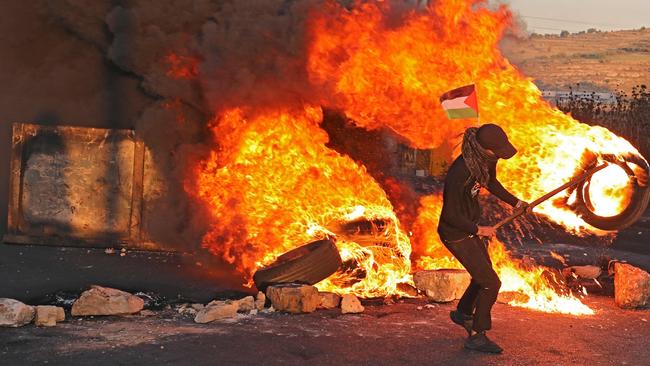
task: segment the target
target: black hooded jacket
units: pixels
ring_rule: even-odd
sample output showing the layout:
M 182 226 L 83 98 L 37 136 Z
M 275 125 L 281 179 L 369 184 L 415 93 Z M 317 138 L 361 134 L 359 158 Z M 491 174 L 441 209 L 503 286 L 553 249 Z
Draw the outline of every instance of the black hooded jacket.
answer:
M 452 164 L 445 179 L 443 198 L 443 206 L 438 225 L 438 233 L 443 241 L 456 241 L 477 234 L 478 228 L 477 224 L 481 213 L 478 198 L 478 193 L 480 186 L 473 178 L 469 183 L 470 173 L 461 154 Z M 490 178 L 487 190 L 502 200 L 514 207 L 519 200 L 502 186 L 496 177 L 496 161 L 490 163 L 489 172 Z

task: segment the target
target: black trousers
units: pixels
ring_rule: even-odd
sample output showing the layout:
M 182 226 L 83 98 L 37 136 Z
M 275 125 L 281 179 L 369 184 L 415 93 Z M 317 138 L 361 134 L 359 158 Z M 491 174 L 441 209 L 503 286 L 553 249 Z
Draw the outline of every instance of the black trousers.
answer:
M 492 263 L 487 250 L 488 241 L 477 236 L 472 236 L 461 241 L 450 243 L 443 242 L 450 251 L 466 269 L 472 277 L 471 282 L 458 304 L 457 309 L 461 312 L 468 315 L 473 315 L 473 330 L 478 332 L 491 329 L 491 310 L 493 305 L 496 301 L 501 284 L 500 279 L 492 267 Z

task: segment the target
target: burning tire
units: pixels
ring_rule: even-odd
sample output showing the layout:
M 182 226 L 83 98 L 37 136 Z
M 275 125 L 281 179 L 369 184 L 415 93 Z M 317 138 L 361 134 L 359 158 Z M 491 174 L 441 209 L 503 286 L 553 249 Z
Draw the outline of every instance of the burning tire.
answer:
M 589 191 L 591 180 L 590 178 L 580 183 L 576 189 L 576 204 L 575 209 L 584 221 L 598 229 L 610 231 L 623 229 L 633 224 L 640 218 L 647 208 L 650 201 L 650 186 L 648 183 L 648 176 L 650 172 L 650 168 L 647 163 L 643 158 L 634 156 L 621 161 L 613 157 L 604 158 L 608 161 L 621 167 L 626 172 L 631 184 L 627 188 L 632 190 L 630 194 L 629 203 L 622 211 L 615 215 L 611 216 L 600 216 L 596 214 Z M 639 169 L 631 169 L 630 163 L 636 165 Z
M 279 256 L 275 262 L 268 266 L 260 269 L 254 274 L 253 279 L 258 289 L 264 292 L 268 286 L 283 283 L 300 283 L 313 285 L 328 277 L 338 270 L 342 263 L 337 247 L 332 239 L 323 239 L 297 248 Z

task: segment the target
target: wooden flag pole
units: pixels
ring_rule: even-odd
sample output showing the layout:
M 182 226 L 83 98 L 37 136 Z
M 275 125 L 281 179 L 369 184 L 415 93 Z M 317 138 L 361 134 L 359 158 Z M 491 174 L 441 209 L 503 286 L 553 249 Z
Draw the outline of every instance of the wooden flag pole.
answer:
M 531 209 L 566 189 L 576 186 L 597 172 L 603 169 L 609 165 L 608 163 L 604 163 L 597 166 L 572 179 L 566 183 L 547 193 L 529 204 L 529 206 L 517 209 L 509 216 L 505 218 L 493 226 L 494 229 L 497 229 L 525 213 L 527 209 Z

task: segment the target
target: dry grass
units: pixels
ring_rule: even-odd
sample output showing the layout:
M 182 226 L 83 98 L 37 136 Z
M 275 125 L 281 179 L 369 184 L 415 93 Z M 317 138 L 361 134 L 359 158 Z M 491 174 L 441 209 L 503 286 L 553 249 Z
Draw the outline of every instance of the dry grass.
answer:
M 650 84 L 650 29 L 641 30 L 572 34 L 566 37 L 554 36 L 533 36 L 523 40 L 506 36 L 501 45 L 502 50 L 508 59 L 528 76 L 533 77 L 539 85 L 549 89 L 564 89 L 577 83 L 595 86 L 594 89 L 630 91 L 634 85 Z

